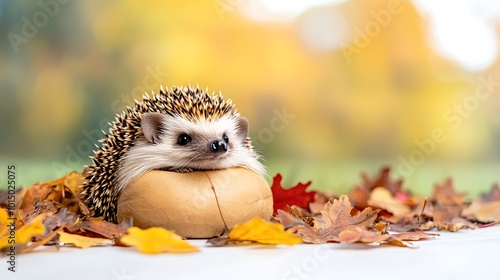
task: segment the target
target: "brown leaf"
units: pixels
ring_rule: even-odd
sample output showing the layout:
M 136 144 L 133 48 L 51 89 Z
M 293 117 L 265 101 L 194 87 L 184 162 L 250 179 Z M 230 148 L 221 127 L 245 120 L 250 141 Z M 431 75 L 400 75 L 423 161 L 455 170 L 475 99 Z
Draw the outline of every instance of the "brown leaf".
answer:
M 416 231 L 414 232 L 406 232 L 397 234 L 393 234 L 391 235 L 400 239 L 400 240 L 407 241 L 414 241 L 423 240 L 431 238 L 435 238 L 436 236 L 440 236 L 439 234 L 422 232 L 423 231 Z
M 302 214 L 298 213 L 294 213 L 294 214 L 278 209 L 278 213 L 274 218 L 278 221 L 283 225 L 285 229 L 288 229 L 297 225 L 312 225 L 313 218 L 311 217 L 303 217 Z
M 326 204 L 324 210 L 321 211 L 321 215 L 319 218 L 315 218 L 313 227 L 303 226 L 297 226 L 297 235 L 303 238 L 303 241 L 307 243 L 323 243 L 331 241 L 338 241 L 338 234 L 344 230 L 357 228 L 366 229 L 373 225 L 374 221 L 377 217 L 379 210 L 374 211 L 370 208 L 366 208 L 362 212 L 355 216 L 351 216 L 352 207 L 347 196 L 343 195 L 340 198 Z
M 483 201 L 487 202 L 500 201 L 500 186 L 499 188 L 498 184 L 494 184 L 491 189 L 490 192 L 481 196 Z
M 116 224 L 102 220 L 87 220 L 82 222 L 78 227 L 80 229 L 91 232 L 96 233 L 106 238 L 111 239 L 118 239 L 127 232 L 128 229 L 132 227 L 132 219 L 128 220 L 124 220 L 121 224 Z
M 459 193 L 454 190 L 452 178 L 448 178 L 443 184 L 436 184 L 434 191 L 433 198 L 437 203 L 441 205 L 448 206 L 462 205 L 467 194 L 465 193 Z
M 477 199 L 472 201 L 471 205 L 462 211 L 462 215 L 467 216 L 471 216 L 475 220 L 485 223 L 492 222 L 500 222 L 500 201 L 493 201 L 485 202 L 480 199 Z
M 475 224 L 472 223 L 460 217 L 461 212 L 463 208 L 462 206 L 447 206 L 437 205 L 434 210 L 433 220 L 438 229 L 443 230 L 454 232 L 464 228 L 476 228 Z
M 381 187 L 385 188 L 390 191 L 393 196 L 395 196 L 399 193 L 403 192 L 401 188 L 402 186 L 403 180 L 401 179 L 396 180 L 392 180 L 390 176 L 390 167 L 386 166 L 382 167 L 378 175 L 374 179 L 370 179 L 366 173 L 361 174 L 363 182 L 362 187 L 370 192 L 376 188 Z

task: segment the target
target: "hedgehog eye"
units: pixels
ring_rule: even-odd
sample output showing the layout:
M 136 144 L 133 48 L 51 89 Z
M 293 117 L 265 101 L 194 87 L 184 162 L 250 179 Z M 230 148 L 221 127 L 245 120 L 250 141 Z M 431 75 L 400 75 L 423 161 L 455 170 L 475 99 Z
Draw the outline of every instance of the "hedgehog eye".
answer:
M 178 144 L 184 146 L 188 144 L 192 139 L 192 137 L 190 135 L 186 134 L 181 134 L 178 139 Z
M 227 143 L 229 143 L 229 139 L 227 135 L 225 133 L 223 136 L 223 140 Z

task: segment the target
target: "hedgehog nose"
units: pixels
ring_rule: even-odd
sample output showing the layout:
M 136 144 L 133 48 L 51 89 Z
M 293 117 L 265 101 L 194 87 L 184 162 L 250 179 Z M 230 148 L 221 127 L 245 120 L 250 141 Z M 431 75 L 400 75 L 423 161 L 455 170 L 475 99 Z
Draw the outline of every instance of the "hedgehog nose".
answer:
M 227 143 L 225 141 L 221 140 L 215 140 L 217 141 L 213 141 L 210 146 L 212 152 L 226 152 L 227 150 Z

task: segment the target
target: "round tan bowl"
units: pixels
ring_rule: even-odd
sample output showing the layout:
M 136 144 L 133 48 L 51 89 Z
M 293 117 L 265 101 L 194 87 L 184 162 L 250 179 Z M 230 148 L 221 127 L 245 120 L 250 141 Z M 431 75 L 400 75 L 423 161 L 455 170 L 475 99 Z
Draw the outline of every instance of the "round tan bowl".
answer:
M 118 221 L 132 217 L 134 226 L 146 228 L 159 226 L 171 230 L 184 237 L 191 238 L 208 238 L 220 235 L 224 229 L 224 221 L 229 228 L 248 221 L 255 217 L 270 218 L 273 211 L 273 202 L 271 190 L 265 179 L 260 175 L 250 170 L 243 168 L 230 168 L 216 171 L 201 171 L 189 173 L 181 173 L 162 171 L 150 171 L 130 183 L 123 191 L 118 202 L 117 213 Z

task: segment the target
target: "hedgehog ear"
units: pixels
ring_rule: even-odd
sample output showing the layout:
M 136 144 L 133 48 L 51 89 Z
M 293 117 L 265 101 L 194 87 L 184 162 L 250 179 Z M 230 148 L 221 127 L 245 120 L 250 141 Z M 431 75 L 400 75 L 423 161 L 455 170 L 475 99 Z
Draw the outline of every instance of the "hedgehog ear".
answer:
M 248 136 L 249 126 L 248 121 L 247 119 L 242 117 L 238 117 L 236 121 L 237 123 L 237 135 L 243 142 Z
M 144 135 L 148 141 L 154 144 L 155 144 L 159 143 L 159 139 L 160 131 L 164 122 L 165 118 L 165 115 L 160 113 L 152 112 L 154 113 L 147 113 L 142 117 L 141 122 L 141 127 Z

